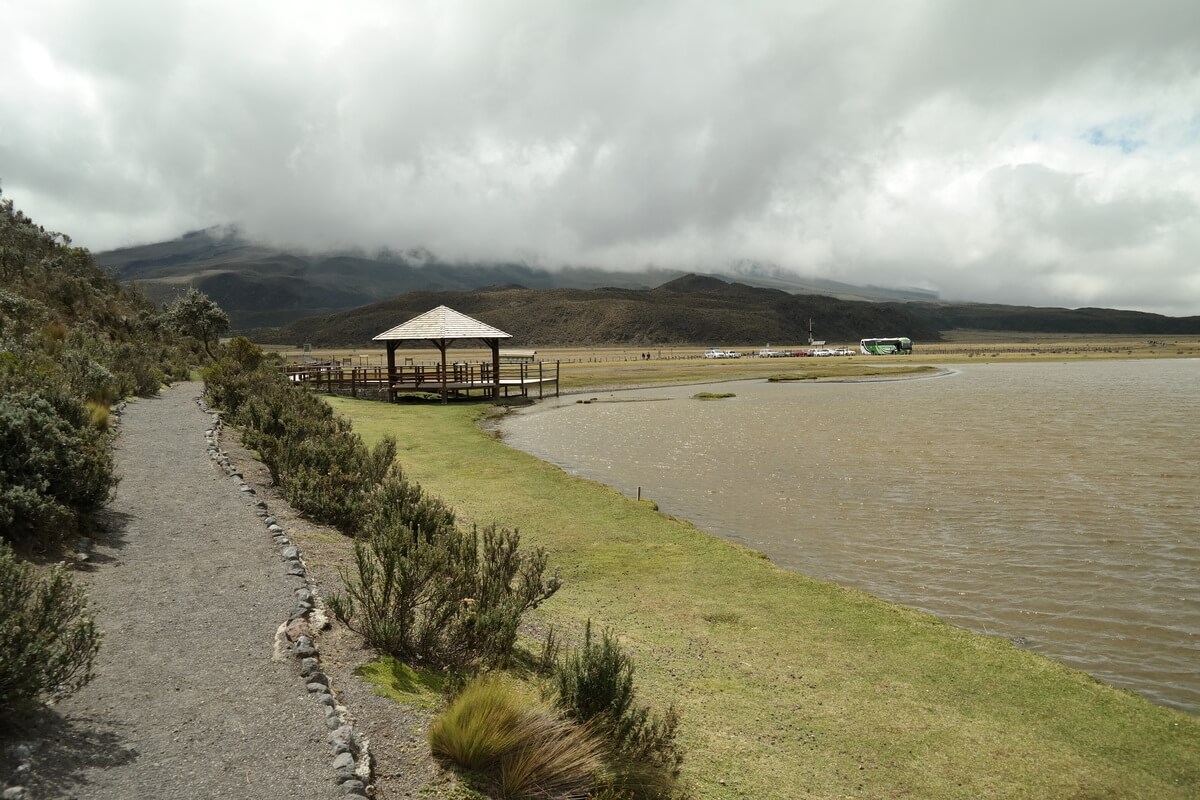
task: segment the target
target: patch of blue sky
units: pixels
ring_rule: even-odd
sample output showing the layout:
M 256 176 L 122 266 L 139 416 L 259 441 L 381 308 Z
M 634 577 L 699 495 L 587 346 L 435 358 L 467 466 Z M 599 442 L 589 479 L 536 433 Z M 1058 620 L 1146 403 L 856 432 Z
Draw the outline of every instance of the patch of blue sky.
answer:
M 1147 141 L 1144 135 L 1148 122 L 1142 118 L 1134 118 L 1119 121 L 1106 125 L 1099 125 L 1093 126 L 1084 131 L 1082 138 L 1090 144 L 1099 147 L 1109 147 L 1118 149 L 1122 154 L 1131 154 L 1145 146 Z
M 1115 147 L 1125 154 L 1131 154 L 1147 144 L 1144 139 L 1133 137 L 1123 132 L 1114 132 L 1101 127 L 1092 127 L 1085 132 L 1083 138 L 1090 144 L 1101 147 Z
M 1183 144 L 1188 145 L 1195 144 L 1200 141 L 1200 115 L 1195 115 L 1190 120 L 1183 133 Z

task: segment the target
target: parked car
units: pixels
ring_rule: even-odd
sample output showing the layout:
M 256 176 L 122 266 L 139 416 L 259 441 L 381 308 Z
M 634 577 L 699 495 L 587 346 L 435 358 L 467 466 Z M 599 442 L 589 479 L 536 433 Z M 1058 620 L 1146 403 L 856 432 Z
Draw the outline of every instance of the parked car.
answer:
M 710 348 L 704 352 L 704 358 L 724 358 L 728 357 L 725 351 L 717 348 Z
M 832 350 L 832 354 L 836 356 L 846 356 L 853 355 L 857 352 L 850 348 L 837 348 Z

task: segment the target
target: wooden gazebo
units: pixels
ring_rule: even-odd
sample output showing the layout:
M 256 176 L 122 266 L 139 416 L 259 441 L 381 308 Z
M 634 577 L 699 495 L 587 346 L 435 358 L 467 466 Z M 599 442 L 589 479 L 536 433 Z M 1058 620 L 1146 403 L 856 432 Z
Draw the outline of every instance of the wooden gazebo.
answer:
M 454 310 L 442 305 L 374 337 L 374 341 L 385 341 L 387 345 L 387 358 L 389 387 L 395 387 L 397 376 L 395 352 L 401 341 L 429 340 L 440 350 L 441 362 L 439 371 L 441 399 L 446 404 L 448 391 L 454 381 L 448 374 L 446 349 L 452 341 L 464 339 L 480 339 L 490 348 L 492 357 L 491 362 L 490 379 L 493 399 L 500 399 L 500 366 L 499 345 L 500 339 L 511 338 L 511 335 Z M 393 393 L 389 388 L 389 400 Z

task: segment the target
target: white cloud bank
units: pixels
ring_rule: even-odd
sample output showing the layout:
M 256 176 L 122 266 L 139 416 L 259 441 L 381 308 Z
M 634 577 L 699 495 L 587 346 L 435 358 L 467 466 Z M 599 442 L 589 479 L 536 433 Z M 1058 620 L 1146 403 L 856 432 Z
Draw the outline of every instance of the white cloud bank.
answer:
M 859 283 L 931 287 L 946 297 L 1044 305 L 1098 305 L 1200 315 L 1200 3 L 1057 0 L 1053 3 L 899 2 L 526 2 L 233 0 L 0 0 L 0 178 L 5 193 L 38 221 L 96 249 L 171 238 L 188 229 L 232 221 L 265 242 L 313 247 L 426 247 L 444 257 L 639 268 L 647 264 L 710 271 L 742 258 L 770 262 L 791 271 Z

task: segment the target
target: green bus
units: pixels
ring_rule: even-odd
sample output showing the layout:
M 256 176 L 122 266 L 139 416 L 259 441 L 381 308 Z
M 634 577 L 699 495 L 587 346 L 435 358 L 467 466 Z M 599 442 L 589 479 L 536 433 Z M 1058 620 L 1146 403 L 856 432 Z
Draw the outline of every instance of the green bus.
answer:
M 893 354 L 908 355 L 912 353 L 912 340 L 906 337 L 894 337 L 890 338 L 865 338 L 860 341 L 860 349 L 863 354 L 874 355 L 889 355 Z

